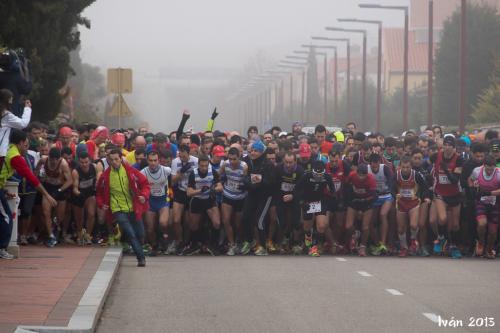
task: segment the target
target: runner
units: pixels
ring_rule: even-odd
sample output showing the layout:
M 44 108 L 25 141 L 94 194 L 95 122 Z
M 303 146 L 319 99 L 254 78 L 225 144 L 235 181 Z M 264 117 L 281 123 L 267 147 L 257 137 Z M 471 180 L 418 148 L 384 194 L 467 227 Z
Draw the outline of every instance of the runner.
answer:
M 377 183 L 374 176 L 368 173 L 368 166 L 365 164 L 359 164 L 357 170 L 351 171 L 346 182 L 347 188 L 347 199 L 346 228 L 346 245 L 350 251 L 354 251 L 354 245 L 352 241 L 352 235 L 354 231 L 354 224 L 357 216 L 360 216 L 362 224 L 361 227 L 361 240 L 360 245 L 357 249 L 359 256 L 366 257 L 366 246 L 368 241 L 373 211 L 373 204 L 377 198 Z
M 421 201 L 431 203 L 428 187 L 422 175 L 412 169 L 411 158 L 407 156 L 403 156 L 400 161 L 400 166 L 397 171 L 396 180 L 396 203 L 397 213 L 396 211 L 398 236 L 400 244 L 399 257 L 405 257 L 409 254 L 415 256 L 420 247 L 417 240 L 420 206 Z M 407 242 L 407 226 L 409 222 L 410 228 L 410 246 L 408 250 Z
M 224 229 L 228 242 L 228 248 L 227 255 L 232 256 L 238 253 L 238 248 L 236 243 L 236 239 L 232 223 L 233 220 L 237 232 L 238 238 L 241 242 L 243 238 L 242 229 L 242 212 L 245 199 L 247 195 L 246 191 L 247 185 L 245 181 L 248 174 L 248 167 L 246 163 L 240 160 L 240 153 L 238 149 L 234 147 L 229 149 L 228 154 L 228 160 L 222 163 L 220 171 L 221 181 L 223 185 L 221 212 Z
M 496 159 L 489 154 L 484 160 L 483 166 L 475 168 L 472 174 L 469 178 L 469 184 L 477 189 L 476 209 L 475 211 L 477 223 L 477 230 L 478 238 L 476 242 L 475 253 L 476 256 L 484 256 L 489 259 L 495 259 L 496 255 L 494 247 L 497 238 L 498 230 L 498 226 L 500 222 L 500 200 L 497 199 L 500 194 L 500 170 L 496 165 Z M 486 243 L 486 253 L 484 250 L 486 232 L 487 232 Z
M 215 192 L 222 192 L 223 188 L 220 182 L 219 174 L 209 166 L 210 159 L 206 155 L 201 155 L 198 159 L 198 167 L 191 172 L 189 176 L 187 191 L 187 195 L 190 199 L 190 216 L 188 225 L 191 232 L 191 246 L 182 254 L 187 255 L 193 255 L 200 252 L 200 244 L 202 240 L 200 228 L 204 212 L 206 213 L 212 225 L 211 236 L 211 240 L 207 246 L 206 250 L 212 255 L 218 255 L 217 247 L 219 239 L 219 233 L 221 225 L 220 211 L 216 203 L 215 196 Z
M 73 195 L 71 199 L 76 224 L 77 238 L 77 245 L 91 245 L 95 219 L 96 210 L 95 189 L 97 177 L 97 173 L 95 165 L 91 161 L 87 152 L 81 152 L 78 156 L 78 166 L 72 171 L 73 185 Z M 86 217 L 86 224 L 84 229 L 84 217 Z
M 331 177 L 325 171 L 325 164 L 321 161 L 315 161 L 312 166 L 312 171 L 304 173 L 295 187 L 293 195 L 296 199 L 303 202 L 302 208 L 303 212 L 303 216 L 304 244 L 308 250 L 309 255 L 315 257 L 320 256 L 321 252 L 320 247 L 322 247 L 325 241 L 325 233 L 329 230 L 327 212 L 328 203 L 325 199 L 325 193 L 334 193 L 335 189 Z M 312 229 L 316 225 L 316 234 L 313 235 Z M 326 238 L 332 239 L 331 236 Z
M 437 237 L 434 243 L 434 252 L 437 256 L 446 253 L 448 242 L 449 240 L 449 255 L 453 258 L 457 259 L 463 257 L 456 244 L 459 235 L 460 217 L 461 191 L 459 181 L 460 175 L 462 171 L 463 159 L 459 157 L 455 150 L 455 138 L 451 135 L 447 135 L 443 140 L 443 147 L 435 154 L 431 156 L 430 160 L 433 164 L 434 190 L 434 196 L 433 203 L 431 207 L 430 224 Z

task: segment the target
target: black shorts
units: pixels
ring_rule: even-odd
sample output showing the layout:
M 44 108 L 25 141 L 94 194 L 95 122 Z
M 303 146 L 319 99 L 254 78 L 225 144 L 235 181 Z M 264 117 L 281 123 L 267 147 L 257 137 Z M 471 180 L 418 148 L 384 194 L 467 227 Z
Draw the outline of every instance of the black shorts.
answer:
M 190 201 L 190 212 L 194 214 L 202 214 L 206 212 L 208 210 L 214 207 L 216 207 L 216 202 L 215 198 L 203 199 L 201 199 L 193 197 Z
M 333 212 L 345 212 L 347 209 L 347 207 L 344 199 L 343 198 L 339 198 L 331 197 L 332 198 L 328 198 L 328 211 Z
M 61 185 L 54 185 L 45 183 L 43 185 L 49 194 L 57 201 L 64 201 L 68 199 L 68 190 L 60 192 L 59 190 L 60 186 Z
M 174 197 L 173 201 L 183 205 L 186 206 L 188 205 L 189 201 L 186 191 L 178 190 L 180 189 L 175 189 L 174 192 Z
M 462 197 L 461 195 L 449 196 L 444 196 L 437 194 L 435 194 L 434 198 L 442 200 L 448 207 L 455 207 L 461 204 L 462 202 Z
M 72 204 L 78 207 L 83 208 L 88 198 L 95 196 L 95 193 L 93 192 L 87 192 L 89 193 L 80 192 L 82 193 L 78 196 L 72 195 L 70 201 Z
M 374 202 L 372 199 L 371 201 L 361 202 L 351 202 L 346 205 L 356 211 L 366 212 L 367 211 L 370 209 L 372 209 L 373 203 Z
M 22 218 L 29 218 L 32 214 L 33 209 L 37 195 L 37 193 L 31 193 L 27 194 L 21 194 L 20 197 L 20 206 L 19 204 L 20 216 Z
M 236 200 L 230 199 L 226 197 L 223 196 L 222 203 L 224 203 L 232 207 L 236 213 L 242 212 L 245 200 L 246 199 Z
M 328 202 L 326 200 L 322 200 L 320 201 L 321 205 L 321 209 L 317 212 L 308 212 L 310 208 L 310 204 L 313 202 L 304 202 L 302 209 L 303 211 L 303 219 L 308 221 L 312 220 L 315 216 L 322 215 L 327 215 L 328 206 Z

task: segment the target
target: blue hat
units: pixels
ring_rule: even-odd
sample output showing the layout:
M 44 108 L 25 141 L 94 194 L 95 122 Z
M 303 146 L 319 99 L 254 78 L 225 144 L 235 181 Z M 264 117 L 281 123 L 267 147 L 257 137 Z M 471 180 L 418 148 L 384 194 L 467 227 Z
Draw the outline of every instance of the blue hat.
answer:
M 265 151 L 265 146 L 262 141 L 259 140 L 259 141 L 254 142 L 252 145 L 252 149 L 254 149 L 259 152 L 262 153 Z

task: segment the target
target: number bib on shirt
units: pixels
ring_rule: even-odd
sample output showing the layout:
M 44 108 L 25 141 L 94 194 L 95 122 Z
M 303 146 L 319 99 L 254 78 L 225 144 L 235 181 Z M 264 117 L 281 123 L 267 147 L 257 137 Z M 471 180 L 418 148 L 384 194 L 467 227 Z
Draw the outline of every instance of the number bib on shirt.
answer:
M 451 184 L 451 183 L 447 175 L 439 175 L 439 183 L 445 185 Z
M 79 188 L 84 189 L 86 189 L 92 187 L 94 182 L 94 179 L 90 179 L 86 180 L 80 181 L 79 186 Z
M 496 196 L 483 196 L 480 198 L 480 202 L 487 205 L 495 205 L 496 203 Z
M 281 191 L 286 192 L 292 192 L 294 190 L 295 184 L 287 183 L 288 182 L 283 182 L 281 185 Z
M 401 189 L 400 192 L 401 197 L 406 198 L 413 198 L 414 196 L 414 190 L 412 189 Z
M 151 195 L 157 197 L 165 195 L 165 190 L 158 186 L 151 186 Z
M 228 179 L 226 183 L 226 187 L 231 190 L 236 191 L 238 191 L 239 183 L 233 180 L 229 179 Z
M 319 201 L 317 202 L 313 202 L 309 203 L 309 208 L 307 212 L 307 214 L 312 214 L 321 212 L 321 202 Z
M 338 192 L 340 190 L 342 183 L 339 181 L 334 181 L 334 187 L 336 192 Z

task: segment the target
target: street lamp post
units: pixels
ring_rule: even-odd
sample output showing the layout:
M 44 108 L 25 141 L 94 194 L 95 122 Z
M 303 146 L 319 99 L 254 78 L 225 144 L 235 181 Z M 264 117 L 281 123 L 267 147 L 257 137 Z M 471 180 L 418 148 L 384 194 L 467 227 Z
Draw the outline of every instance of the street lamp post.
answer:
M 359 23 L 374 24 L 378 25 L 378 46 L 377 69 L 377 100 L 376 121 L 376 131 L 380 133 L 381 119 L 381 106 L 382 96 L 381 81 L 382 45 L 382 21 L 378 20 L 367 20 L 359 19 L 353 18 L 355 19 L 338 19 L 339 22 L 354 22 Z
M 317 49 L 333 49 L 334 51 L 334 75 L 333 73 L 334 79 L 334 119 L 337 117 L 335 117 L 338 113 L 338 57 L 337 48 L 336 46 L 318 45 L 302 45 L 302 47 L 306 47 L 308 48 L 313 47 Z M 306 51 L 293 51 L 296 53 L 308 54 L 310 52 Z
M 367 49 L 366 51 L 367 45 L 367 31 L 363 29 L 348 29 L 333 27 L 326 27 L 326 30 L 353 33 L 361 33 L 363 36 L 363 53 L 362 76 L 362 120 L 361 127 L 366 130 L 366 65 L 367 61 L 366 57 Z
M 459 58 L 459 131 L 463 134 L 465 127 L 465 109 L 466 105 L 465 94 L 466 67 L 466 15 L 466 7 L 467 5 L 466 0 L 461 0 L 461 8 L 460 31 Z
M 303 66 L 307 65 L 307 63 L 301 63 L 293 61 L 282 60 L 278 66 L 278 67 L 282 68 L 297 69 L 303 69 Z M 294 73 L 290 72 L 290 114 L 293 115 L 293 74 Z
M 408 6 L 391 6 L 376 4 L 359 4 L 359 8 L 380 9 L 399 10 L 403 10 L 405 15 L 404 34 L 404 51 L 403 86 L 403 127 L 406 131 L 408 128 L 408 76 L 409 38 L 409 13 Z
M 351 40 L 348 38 L 334 38 L 313 36 L 311 39 L 318 40 L 336 42 L 345 42 L 347 47 L 346 46 L 347 70 L 346 77 L 347 81 L 346 86 L 347 108 L 347 113 L 350 114 L 351 112 Z M 336 59 L 335 62 L 335 80 L 337 80 L 337 67 L 338 63 Z M 337 81 L 335 81 L 335 97 L 338 101 L 337 86 Z M 335 60 L 337 57 L 337 49 L 335 49 Z M 338 103 L 336 100 L 335 104 L 338 112 Z
M 315 54 L 319 56 L 324 56 L 324 115 L 323 117 L 325 126 L 327 122 L 328 106 L 328 100 L 327 102 L 328 94 L 328 82 L 327 77 L 328 73 L 327 68 L 328 63 L 327 58 L 327 53 L 325 52 L 316 52 Z M 308 60 L 308 57 L 294 56 L 286 56 L 286 58 L 295 59 Z M 312 48 L 311 47 L 307 45 L 303 45 L 303 47 L 309 47 L 310 50 Z
M 433 0 L 429 0 L 428 7 L 428 67 L 427 90 L 427 126 L 430 127 L 432 126 L 433 118 L 432 110 L 433 104 L 433 34 Z

